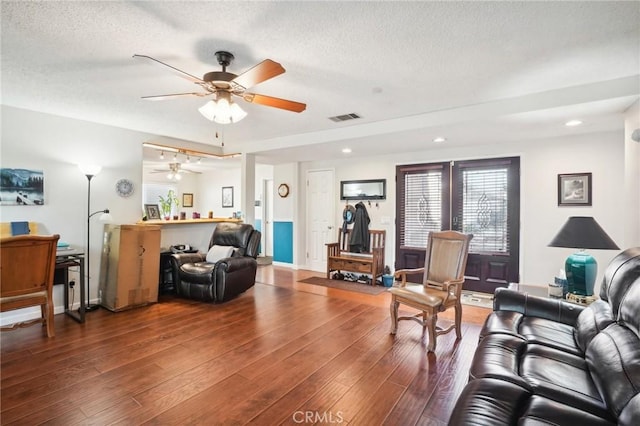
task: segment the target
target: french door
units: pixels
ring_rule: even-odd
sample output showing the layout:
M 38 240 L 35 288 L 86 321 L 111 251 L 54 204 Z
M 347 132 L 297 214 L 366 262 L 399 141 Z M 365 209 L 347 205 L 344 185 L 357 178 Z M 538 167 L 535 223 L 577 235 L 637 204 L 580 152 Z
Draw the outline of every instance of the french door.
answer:
M 520 164 L 519 157 L 503 158 L 397 166 L 396 173 L 397 214 L 396 227 L 396 269 L 423 267 L 428 232 L 452 229 L 473 235 L 465 275 L 464 289 L 492 293 L 497 288 L 519 280 L 519 227 L 520 205 L 519 188 Z M 422 277 L 418 275 L 409 278 L 415 282 L 421 282 Z

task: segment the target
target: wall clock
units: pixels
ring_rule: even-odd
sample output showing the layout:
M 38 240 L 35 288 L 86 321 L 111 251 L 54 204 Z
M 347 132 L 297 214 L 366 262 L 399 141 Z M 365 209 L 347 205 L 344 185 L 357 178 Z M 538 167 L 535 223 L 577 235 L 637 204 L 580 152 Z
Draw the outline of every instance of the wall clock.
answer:
M 116 186 L 116 191 L 119 196 L 124 197 L 128 197 L 133 193 L 134 189 L 134 187 L 133 182 L 127 179 L 121 179 L 117 181 Z
M 278 195 L 283 198 L 287 197 L 289 194 L 289 188 L 287 184 L 283 183 L 284 184 L 280 184 L 278 188 Z

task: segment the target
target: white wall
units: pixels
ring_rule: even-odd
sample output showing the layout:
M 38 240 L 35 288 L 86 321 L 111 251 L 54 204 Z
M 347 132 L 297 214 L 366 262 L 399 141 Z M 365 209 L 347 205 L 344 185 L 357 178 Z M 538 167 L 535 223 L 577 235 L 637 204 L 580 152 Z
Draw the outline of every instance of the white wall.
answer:
M 635 240 L 637 246 L 640 239 L 640 143 L 631 139 L 631 135 L 636 129 L 640 129 L 640 100 L 637 100 L 625 113 L 625 179 L 624 198 L 626 203 L 625 210 L 620 213 L 625 227 L 625 236 L 627 239 L 625 246 L 631 246 Z
M 214 171 L 205 172 L 199 175 L 198 181 L 197 198 L 194 197 L 194 206 L 203 213 L 213 211 L 214 217 L 232 217 L 234 212 L 241 210 L 240 203 L 242 193 L 241 182 L 240 168 L 225 168 Z M 233 187 L 233 192 L 234 198 L 233 203 L 233 207 L 222 207 L 222 187 Z
M 197 181 L 197 189 L 194 196 L 194 208 L 205 216 L 209 211 L 213 211 L 214 217 L 232 217 L 233 212 L 241 211 L 241 198 L 243 194 L 243 189 L 241 186 L 241 172 L 240 168 L 226 168 L 213 171 L 205 172 L 198 176 Z M 255 200 L 262 200 L 262 181 L 265 179 L 271 179 L 273 175 L 273 166 L 269 165 L 256 165 L 255 176 Z M 230 186 L 234 188 L 234 207 L 222 208 L 222 187 L 227 187 Z M 259 209 L 255 209 L 256 219 L 261 217 Z M 250 208 L 254 208 L 254 203 L 252 202 Z
M 621 248 L 640 246 L 639 213 L 640 185 L 639 144 L 630 140 L 630 132 L 640 126 L 638 102 L 625 115 L 626 135 L 616 133 L 594 134 L 571 138 L 463 148 L 448 147 L 416 153 L 403 153 L 382 157 L 360 157 L 357 152 L 344 160 L 258 167 L 256 171 L 256 189 L 261 192 L 263 177 L 273 178 L 275 189 L 281 183 L 289 184 L 292 195 L 283 199 L 274 194 L 274 220 L 294 222 L 294 267 L 304 266 L 305 237 L 304 226 L 304 178 L 306 170 L 322 168 L 335 170 L 335 193 L 339 196 L 339 180 L 387 178 L 387 199 L 367 209 L 372 219 L 371 227 L 388 231 L 386 258 L 388 264 L 393 265 L 395 241 L 393 223 L 395 216 L 395 166 L 402 164 L 521 155 L 521 282 L 539 284 L 549 283 L 572 250 L 546 247 L 548 243 L 569 215 L 593 215 Z M 141 219 L 142 143 L 156 137 L 149 134 L 2 106 L 1 167 L 42 169 L 45 174 L 45 206 L 1 206 L 0 221 L 28 220 L 38 222 L 42 233 L 59 233 L 64 241 L 84 248 L 86 239 L 86 180 L 76 165 L 85 162 L 101 164 L 104 170 L 92 180 L 92 211 L 109 208 L 116 224 L 133 223 Z M 228 217 L 238 210 L 241 193 L 239 169 L 222 169 L 199 175 L 195 183 L 186 179 L 178 191 L 194 193 L 194 209 L 204 214 L 212 210 L 215 216 Z M 593 207 L 558 207 L 556 199 L 557 173 L 593 172 Z M 95 216 L 91 230 L 91 298 L 95 300 L 100 260 L 101 227 Z M 115 182 L 123 177 L 134 181 L 135 191 L 130 198 L 120 198 L 115 191 Z M 234 208 L 221 208 L 221 186 L 234 186 Z M 594 250 L 593 254 L 600 265 L 597 287 L 604 267 L 617 252 Z M 58 313 L 62 308 L 62 288 L 56 288 L 54 298 Z M 335 213 L 339 224 L 344 204 L 338 202 Z M 390 136 L 389 142 L 401 147 L 397 137 Z M 392 224 L 382 225 L 382 217 L 391 217 Z M 8 312 L 0 317 L 2 324 L 6 322 Z
M 288 163 L 274 166 L 273 171 L 273 180 L 274 194 L 272 194 L 273 204 L 273 215 L 274 229 L 277 225 L 275 222 L 292 222 L 293 234 L 293 262 L 291 266 L 298 268 L 305 258 L 303 250 L 300 245 L 300 240 L 304 238 L 304 222 L 300 214 L 300 198 L 301 194 L 304 190 L 304 181 L 298 178 L 299 170 L 299 165 L 296 163 Z M 284 198 L 280 197 L 277 193 L 277 188 L 282 182 L 289 186 L 289 195 Z M 277 230 L 274 230 L 274 241 L 278 239 Z M 274 255 L 274 264 L 280 264 L 276 260 Z M 278 242 L 274 242 L 275 247 Z
M 115 223 L 134 223 L 141 218 L 142 143 L 153 135 L 107 126 L 2 106 L 2 136 L 0 150 L 0 166 L 8 168 L 25 168 L 43 170 L 45 182 L 45 204 L 41 206 L 1 206 L 0 211 L 0 220 L 4 222 L 25 220 L 39 222 L 39 233 L 60 234 L 60 239 L 74 245 L 84 248 L 86 244 L 87 180 L 76 165 L 83 163 L 100 164 L 104 169 L 91 180 L 91 212 L 109 207 Z M 91 299 L 96 298 L 99 273 L 102 227 L 96 215 L 91 222 Z M 134 194 L 128 198 L 121 198 L 116 194 L 115 183 L 122 178 L 130 179 L 135 184 Z M 62 311 L 62 286 L 56 286 L 54 296 L 56 312 Z M 6 318 L 19 314 L 25 310 L 3 313 L 0 320 L 4 324 Z
M 405 153 L 382 157 L 360 157 L 354 152 L 349 158 L 340 161 L 303 163 L 300 169 L 305 170 L 332 167 L 336 173 L 336 194 L 339 194 L 339 180 L 387 178 L 387 199 L 367 207 L 371 220 L 370 229 L 387 229 L 386 263 L 392 266 L 395 258 L 395 169 L 397 165 L 405 164 L 511 156 L 521 156 L 521 282 L 540 285 L 550 282 L 564 264 L 565 259 L 574 250 L 546 247 L 569 216 L 578 215 L 593 216 L 621 248 L 640 245 L 640 238 L 624 232 L 629 227 L 621 218 L 620 209 L 628 209 L 633 212 L 634 217 L 638 217 L 638 207 L 631 205 L 624 193 L 625 188 L 625 147 L 623 135 L 618 133 L 604 133 L 559 139 L 522 142 L 491 146 L 463 147 L 447 147 L 423 152 Z M 590 171 L 593 175 L 593 205 L 589 207 L 557 207 L 557 174 Z M 618 251 L 591 250 L 591 254 L 596 258 L 599 268 L 596 290 L 598 292 L 603 269 Z M 337 222 L 341 222 L 343 202 L 338 204 L 335 213 Z M 305 242 L 299 238 L 299 256 L 305 249 Z M 637 190 L 640 185 L 637 180 L 627 182 Z M 384 225 L 381 220 L 386 217 L 391 217 L 391 224 Z M 401 141 L 390 139 L 390 143 L 401 145 Z

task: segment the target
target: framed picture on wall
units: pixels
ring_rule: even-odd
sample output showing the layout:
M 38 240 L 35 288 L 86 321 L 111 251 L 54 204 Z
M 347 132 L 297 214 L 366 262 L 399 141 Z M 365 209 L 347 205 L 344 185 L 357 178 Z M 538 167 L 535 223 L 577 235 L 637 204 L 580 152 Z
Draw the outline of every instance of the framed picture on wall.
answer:
M 43 170 L 25 169 L 0 168 L 0 191 L 1 195 L 0 204 L 5 205 L 31 205 L 36 206 L 44 204 L 44 174 Z
M 222 207 L 233 207 L 234 202 L 233 197 L 234 199 L 234 192 L 233 194 L 234 188 L 232 187 L 222 187 Z
M 558 206 L 592 206 L 592 173 L 572 173 L 570 174 L 558 174 Z
M 182 198 L 182 203 L 183 207 L 193 207 L 193 193 L 183 193 Z

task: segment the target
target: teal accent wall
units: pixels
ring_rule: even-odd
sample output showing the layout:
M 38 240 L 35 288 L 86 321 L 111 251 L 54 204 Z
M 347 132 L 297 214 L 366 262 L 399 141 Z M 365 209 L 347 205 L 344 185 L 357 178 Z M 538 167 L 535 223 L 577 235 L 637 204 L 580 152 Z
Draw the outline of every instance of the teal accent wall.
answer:
M 293 222 L 282 222 L 274 221 L 273 226 L 274 239 L 273 256 L 273 261 L 287 263 L 293 263 Z

